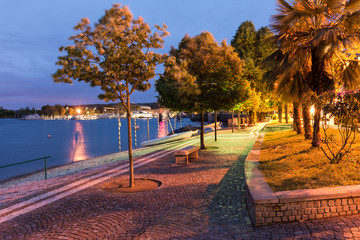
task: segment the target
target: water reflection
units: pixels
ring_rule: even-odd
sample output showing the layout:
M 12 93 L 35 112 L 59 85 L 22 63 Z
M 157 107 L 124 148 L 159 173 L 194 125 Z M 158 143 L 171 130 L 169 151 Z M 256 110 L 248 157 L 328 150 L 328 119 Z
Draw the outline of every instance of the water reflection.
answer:
M 81 123 L 82 122 L 76 121 L 75 124 L 74 133 L 74 137 L 72 143 L 72 151 L 73 161 L 80 161 L 89 158 L 89 157 L 87 154 L 85 140 L 83 127 Z
M 166 130 L 166 122 L 159 122 L 159 129 L 158 136 L 159 138 L 164 137 L 167 135 Z

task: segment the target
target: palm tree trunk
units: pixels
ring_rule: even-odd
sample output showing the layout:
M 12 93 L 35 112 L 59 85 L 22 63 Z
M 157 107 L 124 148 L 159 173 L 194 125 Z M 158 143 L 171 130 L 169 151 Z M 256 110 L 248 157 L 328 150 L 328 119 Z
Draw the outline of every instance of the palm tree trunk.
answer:
M 204 136 L 204 111 L 202 111 L 201 114 L 201 127 L 200 142 L 200 149 L 205 149 Z
M 325 69 L 326 69 L 325 62 L 325 58 L 318 55 L 319 54 L 316 48 L 313 48 L 311 54 L 312 59 L 311 74 L 311 80 L 309 85 L 310 89 L 318 95 L 322 94 L 326 91 L 332 90 L 334 89 L 333 82 L 327 75 Z M 320 129 L 321 107 L 315 107 L 313 134 L 312 147 L 320 147 Z
M 284 107 L 285 109 L 285 120 L 287 125 L 288 123 L 288 104 L 287 103 L 283 106 L 286 106 Z
M 133 164 L 132 147 L 132 140 L 131 123 L 131 119 L 130 104 L 127 105 L 129 105 L 127 109 L 126 108 L 127 113 L 128 133 L 128 147 L 129 165 L 129 186 L 130 188 L 134 187 L 134 171 Z
M 283 104 L 279 103 L 278 108 L 278 119 L 279 123 L 282 123 L 282 105 Z
M 313 134 L 312 147 L 319 147 L 320 145 L 320 123 L 321 111 L 321 107 L 317 107 L 316 105 L 315 110 L 314 117 Z
M 301 120 L 300 109 L 300 103 L 298 102 L 293 102 L 294 119 L 294 126 L 296 126 L 296 130 L 297 134 L 302 134 Z
M 311 127 L 311 123 L 310 108 L 309 104 L 302 103 L 302 110 L 304 125 L 304 132 L 305 140 L 312 139 Z

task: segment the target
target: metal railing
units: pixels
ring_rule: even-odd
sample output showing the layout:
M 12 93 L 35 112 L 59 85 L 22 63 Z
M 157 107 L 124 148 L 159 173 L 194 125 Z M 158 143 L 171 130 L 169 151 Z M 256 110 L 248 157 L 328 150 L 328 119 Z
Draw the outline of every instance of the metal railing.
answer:
M 37 161 L 44 159 L 44 165 L 45 181 L 47 178 L 47 159 L 50 158 L 51 158 L 51 156 L 48 156 L 40 158 L 30 160 L 17 163 L 10 164 L 8 165 L 0 166 L 0 169 L 3 168 L 19 165 L 26 163 Z

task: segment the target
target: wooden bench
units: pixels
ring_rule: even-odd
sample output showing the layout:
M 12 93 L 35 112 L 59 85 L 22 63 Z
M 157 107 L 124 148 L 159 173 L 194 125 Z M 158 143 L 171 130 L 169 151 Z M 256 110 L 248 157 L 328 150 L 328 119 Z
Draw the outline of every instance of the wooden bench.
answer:
M 188 164 L 189 162 L 189 157 L 190 159 L 194 159 L 198 158 L 198 153 L 199 147 L 193 146 L 189 146 L 184 148 L 183 148 L 174 152 L 175 158 L 175 163 L 178 164 Z

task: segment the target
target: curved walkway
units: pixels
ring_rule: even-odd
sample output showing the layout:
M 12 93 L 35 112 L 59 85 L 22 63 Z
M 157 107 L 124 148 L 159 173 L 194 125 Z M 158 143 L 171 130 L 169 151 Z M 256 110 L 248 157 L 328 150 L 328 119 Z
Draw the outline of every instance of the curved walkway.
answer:
M 310 239 L 329 239 L 359 238 L 360 217 L 354 216 L 277 225 L 253 229 L 246 209 L 244 187 L 244 161 L 256 138 L 256 129 L 251 133 L 247 130 L 233 133 L 229 130 L 221 131 L 218 142 L 214 142 L 211 134 L 206 137 L 207 149 L 200 151 L 198 159 L 185 166 L 175 165 L 171 148 L 136 158 L 135 176 L 162 181 L 161 187 L 153 191 L 131 194 L 104 192 L 101 187 L 114 179 L 127 179 L 125 162 L 115 162 L 104 167 L 43 181 L 37 181 L 40 187 L 30 184 L 3 189 L 0 193 L 0 220 L 0 239 Z M 184 144 L 198 144 L 198 137 Z

